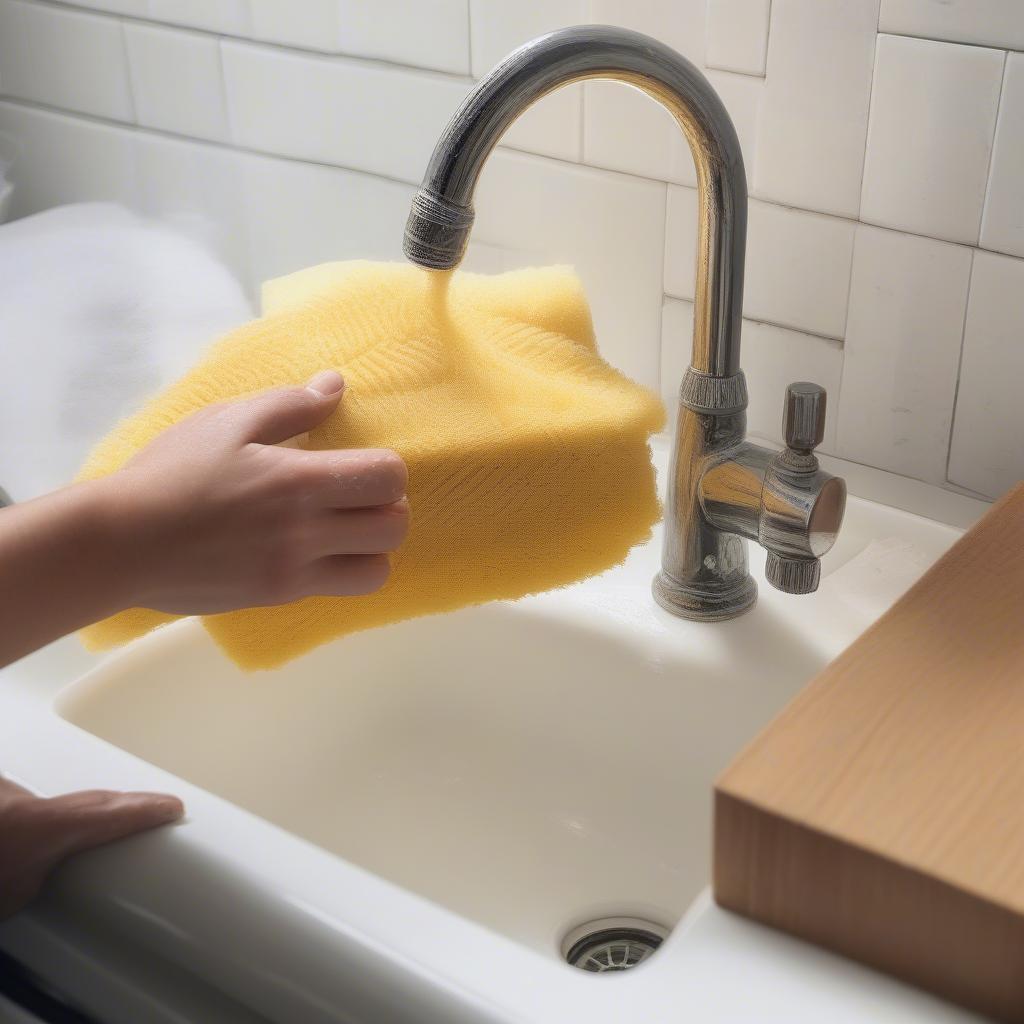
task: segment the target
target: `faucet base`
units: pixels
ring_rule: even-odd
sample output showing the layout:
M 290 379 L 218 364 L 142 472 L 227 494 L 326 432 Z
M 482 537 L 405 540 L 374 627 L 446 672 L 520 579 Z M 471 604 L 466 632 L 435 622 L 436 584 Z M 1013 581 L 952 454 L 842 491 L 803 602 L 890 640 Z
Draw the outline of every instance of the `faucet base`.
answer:
M 752 608 L 757 599 L 757 585 L 749 573 L 741 577 L 738 582 L 723 589 L 708 590 L 690 585 L 683 585 L 663 570 L 655 576 L 652 586 L 652 593 L 659 606 L 676 616 L 695 621 L 718 621 L 737 617 Z

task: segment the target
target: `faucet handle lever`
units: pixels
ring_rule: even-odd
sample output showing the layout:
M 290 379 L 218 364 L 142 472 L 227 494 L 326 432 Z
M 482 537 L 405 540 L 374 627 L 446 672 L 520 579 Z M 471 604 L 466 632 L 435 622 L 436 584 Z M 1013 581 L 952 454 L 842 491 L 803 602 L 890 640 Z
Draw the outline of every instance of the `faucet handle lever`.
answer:
M 787 447 L 803 454 L 808 454 L 821 443 L 824 433 L 826 402 L 826 390 L 820 385 L 810 382 L 793 382 L 786 389 L 784 412 L 784 436 Z

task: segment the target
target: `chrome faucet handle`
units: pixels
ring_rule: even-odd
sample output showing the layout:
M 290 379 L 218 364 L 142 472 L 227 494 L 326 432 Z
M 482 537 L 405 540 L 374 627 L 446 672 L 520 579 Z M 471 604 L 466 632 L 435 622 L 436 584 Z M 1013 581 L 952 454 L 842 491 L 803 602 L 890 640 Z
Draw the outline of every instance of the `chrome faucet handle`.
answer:
M 823 441 L 827 392 L 821 385 L 804 381 L 791 383 L 786 389 L 783 432 L 787 447 L 800 454 L 809 454 Z
M 794 382 L 786 388 L 783 431 L 787 448 L 770 461 L 764 481 L 764 498 L 759 539 L 767 550 L 766 577 L 777 589 L 790 594 L 807 594 L 816 590 L 820 580 L 820 557 L 832 547 L 844 516 L 846 491 L 844 481 L 822 471 L 813 452 L 823 439 L 827 396 L 824 388 L 812 382 Z

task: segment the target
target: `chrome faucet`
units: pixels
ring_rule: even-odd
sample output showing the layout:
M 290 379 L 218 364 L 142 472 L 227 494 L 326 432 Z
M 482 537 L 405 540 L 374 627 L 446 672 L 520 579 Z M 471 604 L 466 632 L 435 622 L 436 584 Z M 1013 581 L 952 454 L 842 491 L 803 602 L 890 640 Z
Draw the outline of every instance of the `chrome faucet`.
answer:
M 407 222 L 403 248 L 408 259 L 426 268 L 450 270 L 462 261 L 474 218 L 472 197 L 484 162 L 507 128 L 532 103 L 558 87 L 587 78 L 612 78 L 641 88 L 671 111 L 688 141 L 696 167 L 699 199 L 697 268 L 691 362 L 682 381 L 665 512 L 666 522 L 662 567 L 652 586 L 658 604 L 677 615 L 700 620 L 728 619 L 750 608 L 756 598 L 756 586 L 748 571 L 745 538 L 757 540 L 767 549 L 767 578 L 782 591 L 805 594 L 818 588 L 821 556 L 833 545 L 845 508 L 846 484 L 822 471 L 812 451 L 823 438 L 825 389 L 802 381 L 787 388 L 784 411 L 787 448 L 780 453 L 745 441 L 747 390 L 739 359 L 747 208 L 746 180 L 740 147 L 730 117 L 709 82 L 690 62 L 662 43 L 638 33 L 609 26 L 581 26 L 550 33 L 518 48 L 482 79 L 460 107 L 437 143 Z

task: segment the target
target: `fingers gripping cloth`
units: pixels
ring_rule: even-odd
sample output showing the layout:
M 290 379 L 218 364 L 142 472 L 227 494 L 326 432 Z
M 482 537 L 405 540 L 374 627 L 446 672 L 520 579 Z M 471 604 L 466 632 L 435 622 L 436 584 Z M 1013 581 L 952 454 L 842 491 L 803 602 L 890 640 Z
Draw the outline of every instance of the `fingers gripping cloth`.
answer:
M 309 435 L 309 448 L 394 448 L 409 468 L 410 532 L 393 557 L 391 578 L 380 592 L 362 597 L 311 597 L 285 605 L 254 608 L 204 617 L 205 628 L 231 657 L 245 668 L 272 668 L 326 641 L 357 630 L 496 599 L 512 599 L 573 582 L 621 562 L 631 547 L 647 539 L 660 513 L 648 442 L 665 418 L 660 400 L 601 360 L 579 280 L 566 268 L 531 269 L 495 276 L 431 272 L 410 265 L 351 262 L 318 266 L 264 285 L 264 315 L 220 339 L 192 371 L 115 429 L 94 451 L 80 475 L 90 479 L 115 471 L 162 431 L 211 402 L 230 400 L 266 388 L 303 383 L 319 370 L 337 369 L 347 382 L 341 407 Z M 127 642 L 174 617 L 154 611 L 132 608 L 83 631 L 87 647 L 101 649 Z

